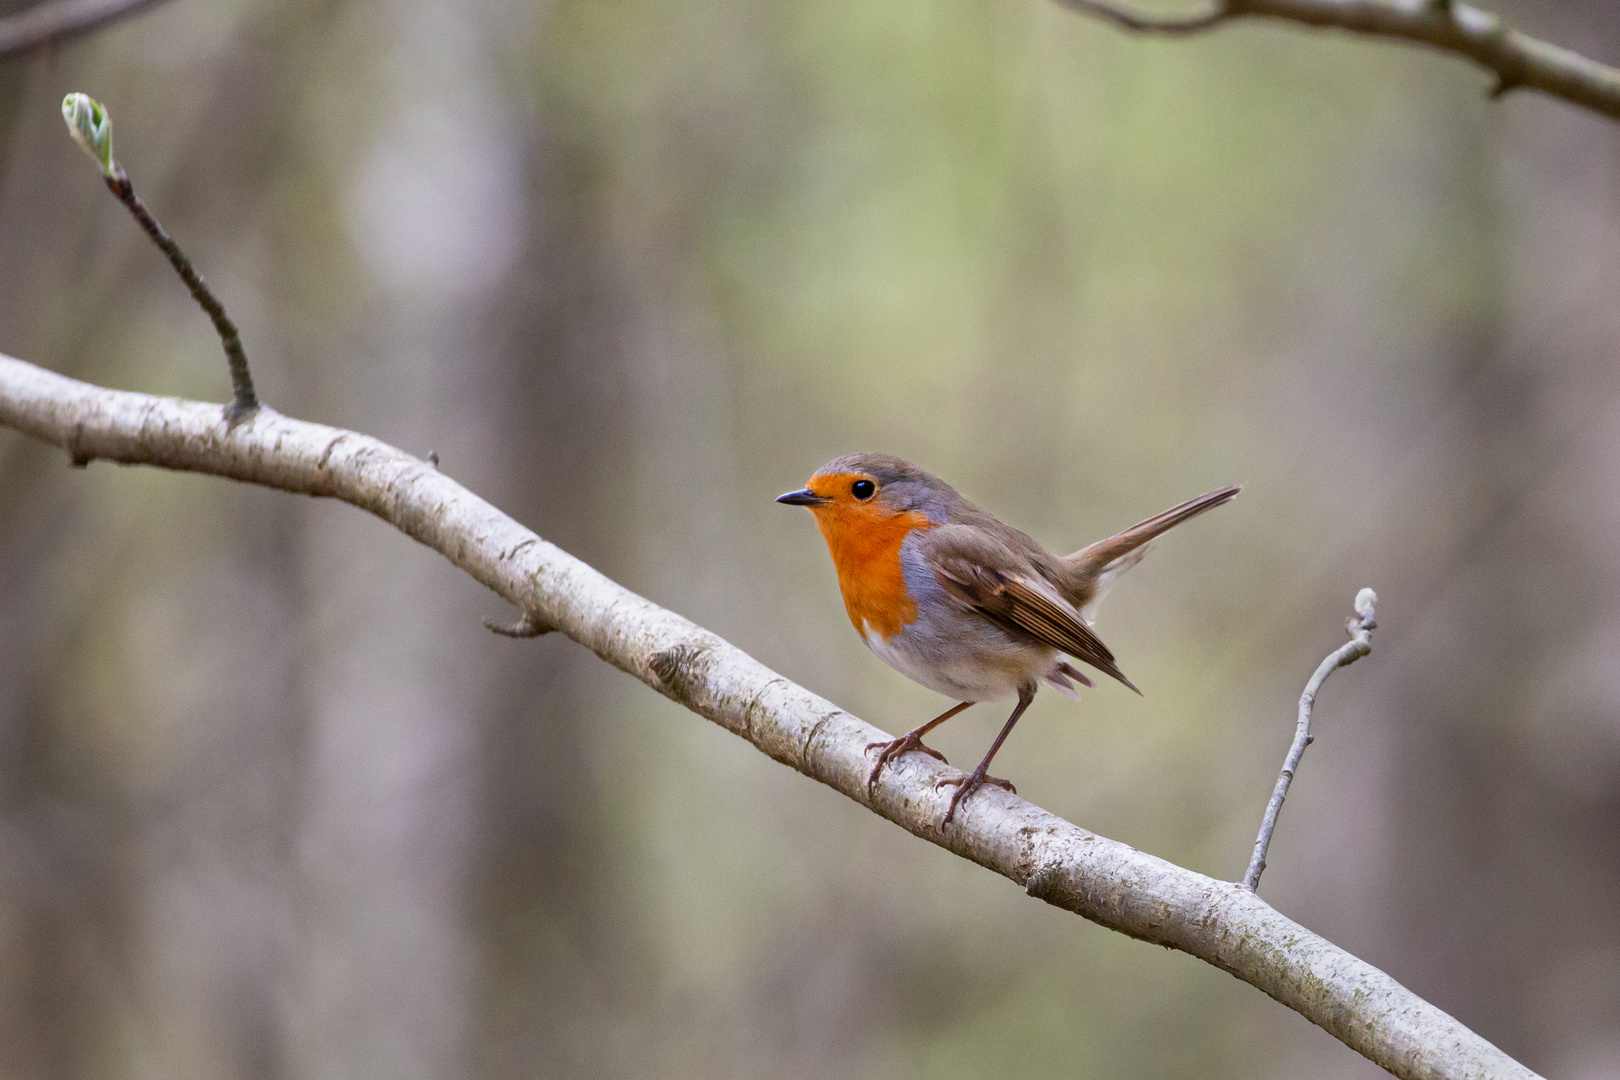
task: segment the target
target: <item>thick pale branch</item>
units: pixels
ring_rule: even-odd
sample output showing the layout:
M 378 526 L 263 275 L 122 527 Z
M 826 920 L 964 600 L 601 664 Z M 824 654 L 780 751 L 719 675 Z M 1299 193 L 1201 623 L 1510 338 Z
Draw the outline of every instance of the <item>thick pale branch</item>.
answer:
M 1499 16 L 1456 0 L 1229 0 L 1213 9 L 1198 11 L 1186 16 L 1151 16 L 1110 0 L 1056 0 L 1065 7 L 1101 17 L 1134 31 L 1183 34 L 1205 29 L 1242 17 L 1260 16 L 1322 28 L 1334 28 L 1370 36 L 1424 44 L 1467 58 L 1496 75 L 1495 95 L 1523 86 L 1536 89 L 1615 119 L 1620 119 L 1620 70 L 1523 33 L 1507 25 Z
M 1284 917 L 1241 884 L 1214 880 L 1079 828 L 998 788 L 981 791 L 944 832 L 939 826 L 950 792 L 936 792 L 934 781 L 958 773 L 924 755 L 906 755 L 869 787 L 867 745 L 888 736 L 774 672 L 721 638 L 629 591 L 539 537 L 425 462 L 367 436 L 286 418 L 265 407 L 230 429 L 221 406 L 96 388 L 0 355 L 0 423 L 62 448 L 76 461 L 100 459 L 207 473 L 298 493 L 342 499 L 377 515 L 434 550 L 524 611 L 527 627 L 553 627 L 659 692 L 753 743 L 761 750 L 923 838 L 1010 878 L 1038 898 L 1131 936 L 1188 952 L 1256 986 L 1401 1078 L 1533 1078 L 1533 1073 L 1383 973 Z
M 0 59 L 92 31 L 110 22 L 164 2 L 164 0 L 47 0 L 18 13 L 0 18 Z

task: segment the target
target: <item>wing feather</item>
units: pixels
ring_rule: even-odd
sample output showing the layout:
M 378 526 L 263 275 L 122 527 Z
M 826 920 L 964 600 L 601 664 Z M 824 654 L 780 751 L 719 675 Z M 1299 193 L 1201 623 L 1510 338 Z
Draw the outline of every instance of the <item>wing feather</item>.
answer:
M 931 544 L 930 563 L 935 576 L 946 592 L 1006 628 L 1014 628 L 1115 678 L 1134 691 L 1135 687 L 1119 668 L 1110 650 L 1052 585 L 1040 579 L 1033 567 L 1000 571 L 987 563 L 1005 560 L 984 558 L 985 552 L 973 550 L 981 546 L 966 537 L 942 535 L 937 544 Z M 944 535 L 956 531 L 949 528 L 936 531 Z M 1019 560 L 1006 560 L 1016 565 Z

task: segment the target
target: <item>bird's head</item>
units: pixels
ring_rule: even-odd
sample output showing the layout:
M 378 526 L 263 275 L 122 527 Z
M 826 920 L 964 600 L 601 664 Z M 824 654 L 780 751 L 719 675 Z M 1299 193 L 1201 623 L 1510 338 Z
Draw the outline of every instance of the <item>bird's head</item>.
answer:
M 951 502 L 959 498 L 953 488 L 940 479 L 899 458 L 884 454 L 864 453 L 836 458 L 816 472 L 804 488 L 782 494 L 776 502 L 808 507 L 824 530 L 860 529 L 901 520 L 917 525 L 947 521 Z

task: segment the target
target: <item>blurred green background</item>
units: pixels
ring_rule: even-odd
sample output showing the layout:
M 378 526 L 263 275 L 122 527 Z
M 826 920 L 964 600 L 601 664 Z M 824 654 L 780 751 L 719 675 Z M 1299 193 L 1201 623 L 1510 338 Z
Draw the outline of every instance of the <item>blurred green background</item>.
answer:
M 286 414 L 362 430 L 424 455 L 553 541 L 888 731 L 905 731 L 944 705 L 871 657 L 846 622 L 824 546 L 806 514 L 770 502 L 837 453 L 882 449 L 914 459 L 1055 549 L 1069 550 L 1221 483 L 1248 484 L 1239 502 L 1168 537 L 1102 608 L 1100 629 L 1146 697 L 1105 686 L 1078 703 L 1043 694 L 996 762 L 1027 797 L 1087 827 L 1213 875 L 1240 877 L 1310 669 L 1339 642 L 1357 588 L 1381 593 L 1374 655 L 1332 679 L 1261 890 L 1279 909 L 1374 963 L 1549 1077 L 1598 1080 L 1620 1072 L 1620 126 L 1525 92 L 1490 105 L 1484 74 L 1422 51 L 1276 27 L 1237 26 L 1184 42 L 1135 40 L 1041 0 L 463 0 L 176 0 L 90 38 L 0 65 L 0 351 L 115 387 L 223 400 L 229 387 L 211 327 L 61 129 L 61 95 L 82 89 L 111 108 L 119 159 L 236 316 L 264 399 Z M 354 509 L 155 469 L 69 468 L 62 454 L 0 430 L 0 1076 L 422 1079 L 565 1077 L 1372 1077 L 1384 1074 L 1264 995 L 1199 962 L 1105 932 L 904 833 L 629 680 L 564 639 L 498 640 L 479 623 L 504 605 L 428 551 Z M 1605 0 L 1518 0 L 1505 13 L 1562 44 L 1620 61 L 1620 16 Z M 943 729 L 937 744 L 958 763 L 977 760 L 1005 713 L 983 705 Z

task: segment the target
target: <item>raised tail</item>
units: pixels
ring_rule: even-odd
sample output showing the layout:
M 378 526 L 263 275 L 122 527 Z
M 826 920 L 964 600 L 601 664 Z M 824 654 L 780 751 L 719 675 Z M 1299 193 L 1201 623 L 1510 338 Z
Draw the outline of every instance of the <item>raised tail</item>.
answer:
M 1107 538 L 1094 543 L 1062 559 L 1065 579 L 1061 590 L 1087 621 L 1091 621 L 1095 608 L 1118 576 L 1136 564 L 1146 554 L 1148 542 L 1170 529 L 1235 498 L 1243 488 L 1238 485 L 1216 490 L 1177 505 Z

